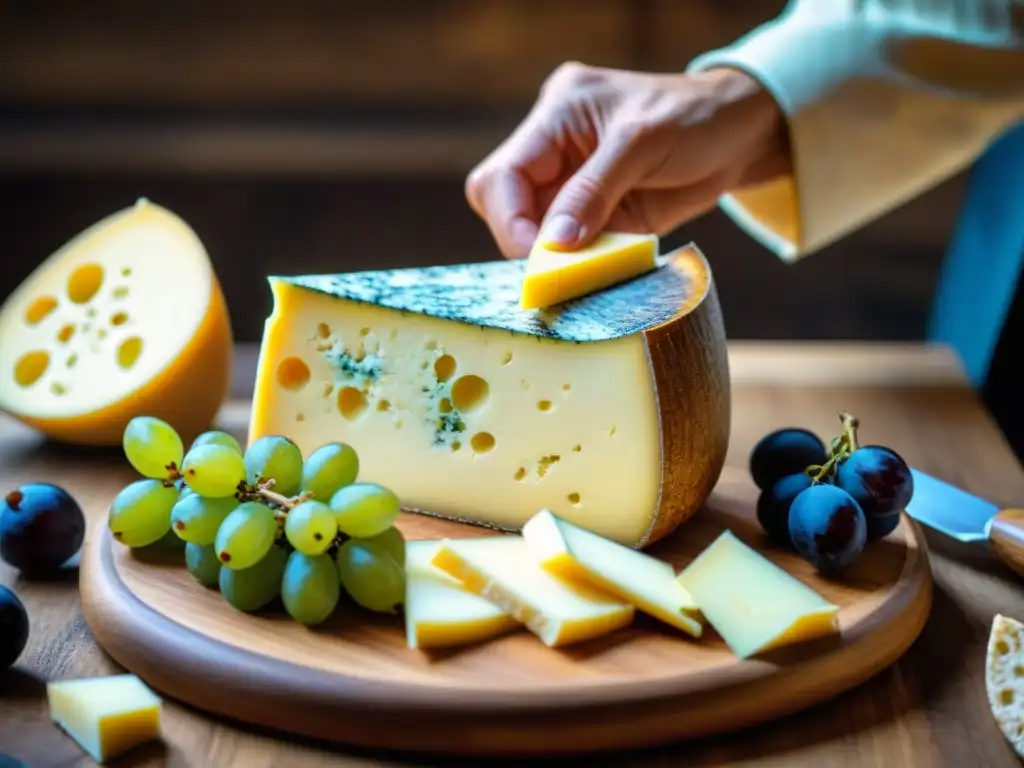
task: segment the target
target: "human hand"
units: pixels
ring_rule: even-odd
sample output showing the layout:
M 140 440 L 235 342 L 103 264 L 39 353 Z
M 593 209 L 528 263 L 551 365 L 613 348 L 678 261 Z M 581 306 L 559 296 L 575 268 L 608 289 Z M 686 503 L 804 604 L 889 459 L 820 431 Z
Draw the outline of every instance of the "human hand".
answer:
M 533 109 L 512 135 L 471 172 L 466 181 L 466 196 L 472 208 L 486 222 L 502 253 L 512 259 L 527 255 L 543 222 L 543 239 L 568 250 L 584 246 L 603 230 L 663 234 L 714 207 L 723 192 L 765 181 L 786 172 L 790 164 L 785 120 L 777 104 L 757 80 L 738 70 L 718 69 L 689 74 L 651 74 L 599 68 L 572 63 L 563 65 L 548 78 Z

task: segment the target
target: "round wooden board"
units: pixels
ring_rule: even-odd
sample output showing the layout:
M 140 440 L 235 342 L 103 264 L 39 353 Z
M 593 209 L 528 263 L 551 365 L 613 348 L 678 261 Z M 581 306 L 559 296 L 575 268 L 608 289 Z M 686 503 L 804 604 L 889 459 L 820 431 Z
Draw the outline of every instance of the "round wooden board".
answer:
M 197 585 L 177 558 L 144 557 L 114 543 L 104 527 L 92 530 L 83 554 L 81 588 L 84 613 L 98 641 L 117 661 L 164 694 L 210 712 L 293 734 L 376 748 L 470 755 L 539 755 L 639 747 L 727 731 L 795 712 L 857 685 L 895 661 L 919 635 L 931 607 L 932 582 L 924 536 L 908 516 L 888 538 L 870 545 L 858 563 L 837 582 L 821 578 L 808 563 L 769 545 L 753 518 L 756 490 L 745 473 L 728 467 L 706 508 L 651 551 L 680 569 L 726 528 L 840 606 L 841 636 L 787 648 L 739 662 L 710 627 L 698 642 L 639 614 L 632 627 L 606 637 L 563 649 L 548 649 L 525 629 L 476 646 L 431 653 L 407 649 L 401 617 L 375 615 L 345 604 L 325 627 L 310 630 L 294 623 L 281 610 L 247 616 L 229 607 L 217 592 Z M 483 529 L 408 514 L 398 524 L 409 539 L 498 535 Z

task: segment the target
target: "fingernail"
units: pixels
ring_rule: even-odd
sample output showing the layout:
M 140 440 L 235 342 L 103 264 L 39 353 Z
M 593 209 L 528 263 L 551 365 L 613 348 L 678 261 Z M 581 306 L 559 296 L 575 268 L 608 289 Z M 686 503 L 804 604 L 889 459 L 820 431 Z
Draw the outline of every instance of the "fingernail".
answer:
M 580 237 L 580 226 L 574 218 L 567 214 L 558 214 L 547 221 L 543 228 L 541 236 L 544 242 L 562 245 L 573 245 Z

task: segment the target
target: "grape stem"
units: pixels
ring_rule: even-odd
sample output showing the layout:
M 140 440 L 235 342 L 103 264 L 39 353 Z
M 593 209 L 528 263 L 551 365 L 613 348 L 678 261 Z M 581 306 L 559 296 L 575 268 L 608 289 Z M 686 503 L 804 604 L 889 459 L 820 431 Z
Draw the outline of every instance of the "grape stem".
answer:
M 255 493 L 265 500 L 276 505 L 285 511 L 289 511 L 296 506 L 312 498 L 312 494 L 305 492 L 292 499 L 277 493 L 272 490 L 275 483 L 274 479 L 269 479 L 263 483 L 255 486 Z
M 816 483 L 826 482 L 830 474 L 834 472 L 838 464 L 846 459 L 859 448 L 858 436 L 859 420 L 852 414 L 844 410 L 839 416 L 842 426 L 842 434 L 831 440 L 829 454 L 827 460 L 823 465 L 809 465 L 804 472 Z

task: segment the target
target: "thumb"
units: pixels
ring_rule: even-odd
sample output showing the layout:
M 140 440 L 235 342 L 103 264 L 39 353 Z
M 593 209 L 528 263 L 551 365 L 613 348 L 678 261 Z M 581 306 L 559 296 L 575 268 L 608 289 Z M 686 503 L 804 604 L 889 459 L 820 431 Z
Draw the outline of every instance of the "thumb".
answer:
M 538 240 L 544 246 L 557 250 L 572 250 L 585 246 L 603 231 L 619 203 L 643 177 L 643 167 L 635 142 L 620 134 L 612 134 L 601 141 L 595 151 L 560 189 L 548 209 Z

